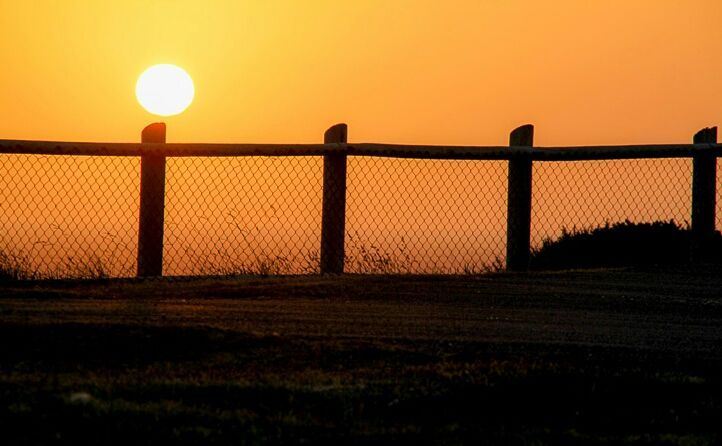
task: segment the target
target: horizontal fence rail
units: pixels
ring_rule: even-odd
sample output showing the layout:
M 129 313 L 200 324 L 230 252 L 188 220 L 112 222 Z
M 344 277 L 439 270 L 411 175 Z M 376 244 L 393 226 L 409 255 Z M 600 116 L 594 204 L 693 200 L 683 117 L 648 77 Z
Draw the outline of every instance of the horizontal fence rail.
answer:
M 722 153 L 715 128 L 704 129 L 695 135 L 692 144 L 544 147 L 533 147 L 533 125 L 522 126 L 511 133 L 509 146 L 461 146 L 348 143 L 345 124 L 334 125 L 325 133 L 324 144 L 243 144 L 165 143 L 165 125 L 153 124 L 144 129 L 141 143 L 109 143 L 0 140 L 0 156 L 139 158 L 138 201 L 123 204 L 123 222 L 130 216 L 138 222 L 135 264 L 139 278 L 163 276 L 163 264 L 169 264 L 173 276 L 189 270 L 192 274 L 257 272 L 262 274 L 372 272 L 474 272 L 505 267 L 509 271 L 524 271 L 530 266 L 530 254 L 541 239 L 531 235 L 563 217 L 547 215 L 570 205 L 574 190 L 559 189 L 554 195 L 543 195 L 556 189 L 547 176 L 588 193 L 578 199 L 594 203 L 595 195 L 615 194 L 605 182 L 634 175 L 620 165 L 589 183 L 571 177 L 585 170 L 573 164 L 572 170 L 555 167 L 566 162 L 615 163 L 655 160 L 672 163 L 668 175 L 688 191 L 667 191 L 662 200 L 676 200 L 672 214 L 683 222 L 688 216 L 693 240 L 690 259 L 703 262 L 722 254 L 708 251 L 718 223 L 717 165 Z M 0 223 L 0 243 L 8 243 L 2 232 L 23 232 L 22 225 L 12 221 L 12 211 L 3 211 L 7 214 Z M 290 250 L 274 241 L 281 233 L 288 244 L 294 236 L 304 238 L 294 254 L 269 254 Z M 251 261 L 235 259 L 228 245 L 242 242 L 255 258 Z M 205 207 L 214 211 L 204 213 L 205 231 L 195 221 L 177 217 L 178 212 L 197 212 Z M 90 232 L 100 230 L 90 226 L 102 210 L 90 205 L 84 226 Z M 416 258 L 407 251 L 411 232 L 419 241 Z M 490 239 L 483 241 L 472 227 L 482 221 Z M 194 264 L 164 258 L 164 249 L 173 256 L 192 256 Z M 193 168 L 206 182 L 196 185 L 186 176 Z M 498 253 L 495 258 L 479 259 L 478 247 Z M 22 215 L 42 218 L 42 210 L 23 208 Z M 295 210 L 293 215 L 280 218 L 276 205 Z M 242 210 L 222 200 L 238 201 L 233 197 L 246 197 Z M 660 173 L 652 173 L 643 181 L 665 183 Z M 636 195 L 650 201 L 649 193 L 640 182 Z M 9 255 L 0 244 L 0 262 L 20 258 Z M 184 228 L 191 238 L 184 246 L 177 228 Z M 467 209 L 455 214 L 445 206 L 447 202 Z M 472 161 L 490 162 L 482 170 L 465 163 Z M 219 165 L 212 159 L 233 158 L 232 164 Z M 92 182 L 102 181 L 103 174 L 92 171 Z M 284 162 L 305 157 L 313 161 L 291 164 Z M 689 171 L 674 160 L 689 160 Z M 7 177 L 6 189 L 20 180 Z M 218 179 L 207 177 L 205 170 L 217 172 Z M 59 180 L 45 187 L 60 190 Z M 401 210 L 406 215 L 408 224 L 399 220 Z M 72 213 L 83 213 L 76 201 Z M 127 261 L 123 267 L 121 275 L 128 275 Z M 407 230 L 396 231 L 389 221 Z M 308 237 L 319 241 L 309 248 Z M 121 174 L 108 170 L 105 175 L 116 176 Z M 430 259 L 441 255 L 439 265 Z M 53 165 L 43 163 L 43 173 Z M 38 206 L 36 197 L 28 206 Z M 57 244 L 72 245 L 70 239 Z M 223 222 L 208 222 L 221 217 Z M 498 234 L 488 228 L 500 228 Z M 4 270 L 0 263 L 0 280 Z
M 225 157 L 248 156 L 320 156 L 344 153 L 348 156 L 361 156 L 424 159 L 474 160 L 508 160 L 520 150 L 529 154 L 534 161 L 567 161 L 670 158 L 692 157 L 702 149 L 717 157 L 722 157 L 722 144 L 705 143 L 695 144 L 674 144 L 560 147 L 537 147 L 530 149 L 505 146 L 464 146 L 408 145 L 365 143 L 295 144 L 239 144 L 193 143 L 116 143 L 66 142 L 11 140 L 0 140 L 0 154 L 72 155 L 85 156 L 130 156 L 159 155 L 169 157 Z

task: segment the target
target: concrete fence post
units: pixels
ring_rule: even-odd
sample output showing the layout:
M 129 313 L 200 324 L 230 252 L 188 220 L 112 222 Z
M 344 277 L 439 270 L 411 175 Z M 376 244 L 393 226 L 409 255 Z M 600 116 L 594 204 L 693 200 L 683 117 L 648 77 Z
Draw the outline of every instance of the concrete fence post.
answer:
M 324 155 L 323 174 L 322 221 L 321 234 L 320 261 L 320 274 L 340 274 L 344 273 L 345 249 L 345 221 L 347 154 L 343 153 Z M 338 124 L 325 131 L 324 138 L 324 144 L 347 142 L 347 124 Z
M 693 158 L 692 203 L 691 227 L 692 231 L 691 256 L 693 262 L 702 262 L 710 260 L 710 256 L 715 254 L 709 251 L 709 240 L 714 236 L 716 219 L 716 169 L 717 163 L 716 156 L 709 148 L 703 146 L 696 148 Z M 717 144 L 717 127 L 703 129 L 695 134 L 693 140 L 693 144 Z M 715 253 L 721 256 L 722 253 Z
M 137 277 L 152 277 L 162 276 L 163 255 L 165 185 L 165 171 L 166 159 L 162 153 L 149 153 L 141 155 L 140 202 L 138 242 Z M 154 123 L 144 128 L 141 137 L 141 143 L 166 143 L 166 127 L 164 123 Z
M 534 129 L 533 125 L 524 125 L 512 131 L 510 135 L 510 158 L 508 164 L 508 194 L 506 267 L 508 271 L 525 271 L 529 268 L 532 192 L 532 165 L 531 150 L 533 143 Z

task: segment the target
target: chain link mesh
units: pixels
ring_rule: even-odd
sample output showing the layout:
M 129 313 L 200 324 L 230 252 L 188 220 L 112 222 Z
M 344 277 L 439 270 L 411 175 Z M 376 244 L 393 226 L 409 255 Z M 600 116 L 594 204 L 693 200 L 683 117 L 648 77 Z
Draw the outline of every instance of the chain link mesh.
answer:
M 539 247 L 545 239 L 554 239 L 564 231 L 585 230 L 620 222 L 645 223 L 674 220 L 676 224 L 686 228 L 690 224 L 691 212 L 691 196 L 692 162 L 690 158 L 669 159 L 645 159 L 534 163 L 532 206 L 532 247 Z
M 124 157 L 51 156 L 28 155 L 0 155 L 0 275 L 23 279 L 44 278 L 97 278 L 135 275 L 139 189 L 139 159 Z
M 722 232 L 722 158 L 717 158 L 717 167 L 716 204 L 716 226 L 717 230 Z
M 323 171 L 323 157 L 250 157 L 180 157 L 167 159 L 164 240 L 164 275 L 307 274 L 319 272 Z M 346 271 L 353 273 L 472 273 L 503 268 L 506 239 L 507 162 L 399 159 L 375 157 L 348 157 L 346 216 Z M 133 157 L 0 155 L 0 274 L 23 279 L 72 277 L 89 278 L 134 276 L 136 271 L 140 159 Z M 557 238 L 564 230 L 588 229 L 627 220 L 634 222 L 673 221 L 686 228 L 690 220 L 692 161 L 688 159 L 625 160 L 534 163 L 531 247 L 538 248 L 544 240 Z M 722 231 L 722 174 L 717 177 L 717 228 Z
M 164 271 L 169 275 L 296 274 L 317 272 L 321 223 L 322 175 L 323 161 L 321 157 L 243 157 L 193 158 L 169 158 L 167 162 L 165 246 Z
M 466 273 L 486 271 L 500 266 L 505 252 L 506 201 L 507 197 L 507 163 L 503 161 L 467 161 L 350 157 L 348 161 L 346 244 L 346 271 L 358 273 Z

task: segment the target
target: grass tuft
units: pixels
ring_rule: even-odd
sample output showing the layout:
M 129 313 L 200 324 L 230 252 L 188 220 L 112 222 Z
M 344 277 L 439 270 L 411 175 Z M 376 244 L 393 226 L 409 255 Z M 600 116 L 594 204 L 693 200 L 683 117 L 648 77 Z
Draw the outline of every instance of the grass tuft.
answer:
M 23 280 L 34 280 L 39 278 L 39 272 L 33 266 L 31 261 L 27 256 L 22 254 L 9 252 L 5 250 L 0 249 L 0 282 L 16 281 Z

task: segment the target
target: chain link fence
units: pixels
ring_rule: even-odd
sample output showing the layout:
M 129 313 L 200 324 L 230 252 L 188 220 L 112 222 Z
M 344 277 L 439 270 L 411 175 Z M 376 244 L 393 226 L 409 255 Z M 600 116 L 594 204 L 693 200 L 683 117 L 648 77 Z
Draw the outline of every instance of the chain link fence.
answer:
M 716 199 L 716 227 L 717 231 L 722 231 L 722 158 L 717 158 L 717 172 Z
M 169 275 L 224 275 L 257 274 L 264 275 L 313 273 L 318 271 L 323 161 L 322 157 L 181 157 L 168 159 L 166 179 L 166 206 L 164 272 Z
M 672 220 L 681 227 L 688 227 L 690 223 L 691 203 L 692 160 L 688 158 L 673 158 L 669 159 L 640 159 L 562 162 L 534 162 L 534 172 L 532 212 L 532 246 L 538 246 L 545 240 L 553 239 L 564 231 L 580 231 L 626 221 L 634 223 L 647 223 Z
M 502 266 L 506 247 L 507 163 L 503 161 L 474 161 L 349 157 L 346 238 L 346 271 L 358 273 L 429 273 L 456 274 L 488 271 Z
M 323 156 L 245 156 L 241 157 L 168 157 L 166 171 L 164 275 L 314 274 L 318 272 L 322 206 Z M 435 160 L 349 156 L 348 161 L 346 215 L 346 271 L 353 273 L 431 273 L 454 274 L 475 273 L 503 268 L 506 245 L 507 161 Z M 135 276 L 139 211 L 139 158 L 135 157 L 0 154 L 0 274 L 22 279 L 75 277 L 86 278 Z M 685 228 L 690 220 L 692 161 L 688 158 L 533 163 L 532 249 L 568 230 L 587 229 L 628 220 L 633 222 L 674 221 Z M 717 177 L 717 229 L 722 231 L 722 181 Z
M 72 277 L 77 278 L 121 277 L 134 275 L 137 243 L 139 180 L 139 159 L 129 157 L 52 156 L 2 154 L 0 158 L 0 275 L 23 279 Z

